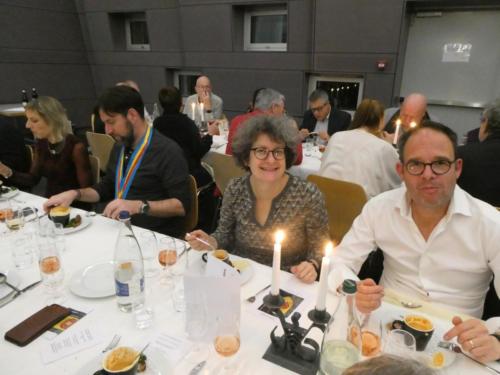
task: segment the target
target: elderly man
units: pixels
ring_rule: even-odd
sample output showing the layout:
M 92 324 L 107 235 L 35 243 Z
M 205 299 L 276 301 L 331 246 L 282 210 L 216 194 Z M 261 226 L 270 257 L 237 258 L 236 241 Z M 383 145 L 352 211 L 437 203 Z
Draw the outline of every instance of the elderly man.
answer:
M 192 117 L 192 104 L 203 104 L 204 117 L 206 120 L 221 119 L 223 114 L 223 100 L 212 92 L 211 82 L 207 76 L 201 76 L 197 79 L 195 88 L 196 94 L 189 96 L 184 103 L 183 113 L 191 117 Z M 194 121 L 199 115 L 199 107 L 196 105 Z
M 113 199 L 104 209 L 103 215 L 116 219 L 122 210 L 130 212 L 133 224 L 172 236 L 184 237 L 184 217 L 190 206 L 190 199 L 188 179 L 188 167 L 181 150 L 175 142 L 155 131 L 144 119 L 144 105 L 140 94 L 134 89 L 124 86 L 116 86 L 106 90 L 98 100 L 100 116 L 105 125 L 106 132 L 118 141 L 111 153 L 106 175 L 100 183 L 90 188 L 70 190 L 51 197 L 44 205 L 46 212 L 50 207 L 59 205 L 68 206 L 75 200 L 90 202 L 106 201 Z
M 470 194 L 497 207 L 500 207 L 500 161 L 499 157 L 500 153 L 500 98 L 486 107 L 481 117 L 481 124 L 479 130 L 479 137 L 480 143 L 471 143 L 458 148 L 458 154 L 463 160 L 464 165 L 463 172 L 458 181 L 459 185 Z
M 367 313 L 379 308 L 386 287 L 425 301 L 480 318 L 491 278 L 495 275 L 495 288 L 500 290 L 500 214 L 494 207 L 472 197 L 455 184 L 462 170 L 462 160 L 456 158 L 456 134 L 444 125 L 429 121 L 402 135 L 399 145 L 400 151 L 400 162 L 397 166 L 398 173 L 405 184 L 402 188 L 383 193 L 369 201 L 341 243 L 333 259 L 333 270 L 330 275 L 330 286 L 336 288 L 345 278 L 354 278 L 370 251 L 378 247 L 384 252 L 384 269 L 380 285 L 369 279 L 359 281 L 356 303 L 360 311 Z M 500 342 L 488 333 L 499 329 L 499 318 L 491 318 L 486 324 L 478 319 L 462 320 L 456 316 L 452 322 L 455 327 L 445 334 L 446 341 L 456 336 L 463 349 L 482 361 L 500 360 Z
M 239 126 L 243 124 L 247 120 L 252 117 L 264 114 L 275 116 L 285 116 L 285 98 L 283 94 L 271 88 L 261 88 L 257 93 L 252 111 L 235 117 L 231 122 L 228 137 L 228 142 L 226 148 L 226 154 L 232 155 L 232 145 L 233 139 Z M 302 147 L 299 143 L 297 150 L 297 156 L 294 164 L 297 165 L 301 163 L 303 158 L 302 151 Z M 297 127 L 294 120 L 290 118 L 287 124 Z
M 399 118 L 401 122 L 402 131 L 408 131 L 412 125 L 412 123 L 419 124 L 424 120 L 429 120 L 430 118 L 427 112 L 427 98 L 423 95 L 419 93 L 412 93 L 405 98 L 399 109 L 396 109 L 394 113 L 390 117 L 385 126 L 384 131 L 390 134 L 394 133 L 396 128 L 396 122 Z M 386 118 L 391 110 L 389 107 L 386 112 Z
M 310 94 L 309 99 L 309 109 L 304 114 L 303 121 L 300 127 L 300 132 L 303 138 L 305 138 L 312 132 L 317 133 L 323 144 L 327 143 L 330 136 L 339 131 L 346 130 L 351 122 L 351 115 L 347 112 L 335 109 L 331 105 L 329 101 L 329 97 L 327 93 L 321 89 L 317 89 Z

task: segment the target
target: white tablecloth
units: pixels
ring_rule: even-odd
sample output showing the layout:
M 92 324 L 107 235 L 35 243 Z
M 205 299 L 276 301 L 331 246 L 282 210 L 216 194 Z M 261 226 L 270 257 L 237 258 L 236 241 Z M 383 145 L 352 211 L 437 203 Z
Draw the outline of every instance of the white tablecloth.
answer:
M 184 314 L 175 312 L 170 303 L 170 296 L 157 286 L 159 281 L 147 279 L 145 287 L 151 290 L 145 297 L 154 308 L 155 320 L 151 328 L 142 331 L 136 328 L 131 314 L 119 312 L 114 297 L 101 299 L 86 299 L 75 296 L 69 290 L 69 281 L 76 270 L 85 266 L 111 260 L 120 223 L 97 215 L 90 226 L 80 231 L 66 236 L 67 249 L 62 256 L 62 260 L 65 273 L 65 305 L 76 309 L 83 308 L 92 310 L 88 315 L 68 330 L 86 323 L 103 331 L 104 341 L 96 347 L 90 348 L 47 365 L 42 364 L 40 350 L 50 343 L 42 336 L 23 348 L 18 347 L 4 340 L 0 340 L 0 374 L 12 375 L 55 374 L 77 374 L 79 370 L 100 356 L 100 352 L 117 332 L 123 337 L 120 344 L 145 343 L 157 332 L 166 332 L 175 336 L 184 337 Z M 275 319 L 263 315 L 255 310 L 257 303 L 251 304 L 242 300 L 241 329 L 241 348 L 236 358 L 240 364 L 238 374 L 288 374 L 292 373 L 261 358 L 270 342 L 269 334 L 276 323 Z M 0 309 L 0 330 L 2 334 L 44 306 L 45 296 L 42 286 L 36 286 Z M 305 312 L 312 308 L 315 302 L 317 284 L 307 285 L 300 282 L 288 273 L 282 272 L 282 288 L 300 295 L 305 298 L 300 309 Z M 249 282 L 241 287 L 241 298 L 245 299 L 269 283 L 271 279 L 271 268 L 254 263 L 255 274 Z M 459 356 L 453 365 L 443 373 L 463 375 L 489 373 L 472 362 Z M 0 228 L 1 237 L 0 246 L 0 267 L 8 269 L 13 268 L 9 245 L 6 239 L 5 228 Z M 32 269 L 19 271 L 21 278 L 20 289 L 40 278 L 36 264 Z M 216 373 L 221 360 L 212 348 L 205 373 Z M 43 200 L 33 195 L 22 193 L 15 199 L 40 208 Z M 182 360 L 175 368 L 173 374 L 187 374 L 194 364 Z M 396 315 L 404 313 L 402 308 L 383 304 L 382 313 L 386 310 Z M 330 293 L 327 302 L 328 310 L 332 311 L 336 303 L 336 297 Z M 435 320 L 436 326 L 441 326 L 443 330 L 449 328 L 450 322 Z M 196 261 L 200 254 L 192 250 L 189 254 L 189 263 Z M 304 315 L 301 320 L 303 327 L 309 323 L 308 319 Z

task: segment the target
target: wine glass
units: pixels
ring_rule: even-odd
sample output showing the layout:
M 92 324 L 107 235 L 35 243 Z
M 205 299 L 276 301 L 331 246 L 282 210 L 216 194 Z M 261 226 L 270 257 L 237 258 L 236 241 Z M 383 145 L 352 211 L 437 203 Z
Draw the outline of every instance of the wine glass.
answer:
M 50 304 L 56 303 L 61 304 L 64 300 L 62 292 L 62 287 L 64 279 L 64 273 L 58 249 L 53 238 L 48 237 L 41 237 L 39 244 L 39 266 L 44 286 L 49 297 L 46 302 Z
M 411 358 L 415 355 L 416 351 L 416 341 L 414 336 L 410 333 L 406 331 L 399 329 L 394 329 L 389 331 L 384 341 L 384 353 L 392 354 L 404 357 Z
M 214 341 L 214 348 L 216 352 L 224 358 L 225 363 L 223 369 L 230 374 L 234 370 L 227 359 L 237 353 L 240 347 L 239 318 L 239 316 L 235 314 L 223 314 L 226 316 L 218 316 L 216 319 L 216 335 Z
M 172 286 L 172 277 L 169 273 L 169 267 L 174 265 L 177 260 L 177 255 L 176 242 L 175 238 L 171 237 L 162 237 L 159 241 L 158 261 L 163 268 L 162 274 L 160 278 L 160 284 L 170 287 Z
M 208 350 L 202 341 L 206 334 L 208 329 L 208 314 L 206 296 L 199 292 L 195 292 L 193 298 L 186 302 L 186 320 L 185 329 L 189 339 L 195 343 L 188 357 L 189 362 L 198 363 L 208 358 Z
M 23 209 L 17 205 L 13 204 L 11 204 L 11 211 L 6 214 L 5 217 L 5 221 L 8 228 L 12 231 L 16 231 L 21 229 L 24 225 L 24 220 Z
M 144 262 L 145 272 L 145 277 L 153 277 L 157 275 L 158 271 L 156 264 L 156 260 L 158 249 L 158 245 L 156 236 L 154 232 L 150 231 L 146 231 L 141 233 L 139 237 L 139 241 Z

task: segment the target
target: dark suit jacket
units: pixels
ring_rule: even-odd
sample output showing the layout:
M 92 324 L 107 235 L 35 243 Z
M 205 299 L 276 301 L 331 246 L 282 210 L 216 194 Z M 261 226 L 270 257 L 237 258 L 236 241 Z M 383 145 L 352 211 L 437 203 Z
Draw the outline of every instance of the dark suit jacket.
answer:
M 346 130 L 350 124 L 351 120 L 351 115 L 347 112 L 340 110 L 334 109 L 332 108 L 329 118 L 328 127 L 327 131 L 330 136 L 336 132 Z M 316 125 L 317 121 L 313 114 L 312 114 L 311 110 L 307 110 L 304 114 L 303 120 L 300 129 L 307 128 L 309 132 L 313 132 Z
M 484 142 L 468 144 L 458 148 L 458 157 L 463 159 L 463 168 L 462 173 L 458 181 L 459 186 L 473 196 L 500 208 L 500 135 L 490 135 Z

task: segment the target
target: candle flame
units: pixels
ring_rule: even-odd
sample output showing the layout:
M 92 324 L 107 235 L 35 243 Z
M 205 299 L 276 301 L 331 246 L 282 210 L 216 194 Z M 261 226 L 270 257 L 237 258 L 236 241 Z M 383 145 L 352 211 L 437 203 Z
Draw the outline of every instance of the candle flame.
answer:
M 195 103 L 193 103 L 195 102 L 191 103 L 191 106 L 194 110 L 195 106 Z
M 401 120 L 398 118 L 396 121 L 396 126 L 400 126 L 401 124 Z
M 326 246 L 325 247 L 325 257 L 329 258 L 333 253 L 334 247 L 334 246 L 333 242 L 328 242 Z
M 417 125 L 418 124 L 414 121 L 413 120 L 410 124 L 411 129 L 412 128 L 415 128 Z
M 285 235 L 283 230 L 277 230 L 275 234 L 275 242 L 281 244 L 281 243 L 283 240 Z

